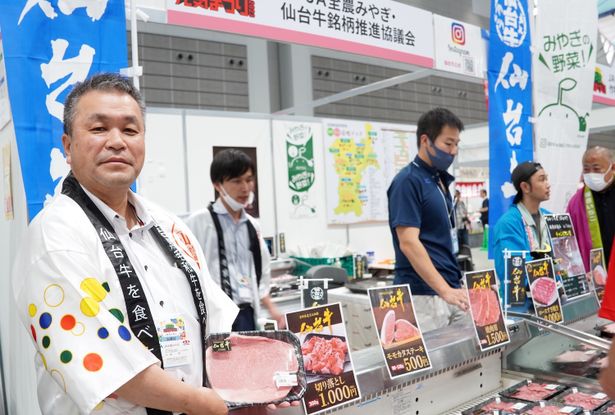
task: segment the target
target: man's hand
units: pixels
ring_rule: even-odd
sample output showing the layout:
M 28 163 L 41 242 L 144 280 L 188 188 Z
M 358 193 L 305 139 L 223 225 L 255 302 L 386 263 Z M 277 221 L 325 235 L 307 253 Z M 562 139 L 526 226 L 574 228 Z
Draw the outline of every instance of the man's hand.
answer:
M 189 409 L 186 413 L 186 415 L 200 415 L 204 414 L 213 415 L 228 415 L 228 409 L 223 399 L 214 391 L 208 388 L 203 387 L 198 390 L 196 399 L 189 403 Z
M 286 329 L 286 320 L 284 315 L 283 314 L 279 314 L 275 316 L 272 317 L 277 321 L 278 330 L 282 330 Z
M 300 401 L 294 401 L 290 402 L 283 402 L 277 405 L 277 406 L 273 404 L 269 404 L 267 407 L 267 412 L 271 412 L 276 410 L 279 409 L 287 408 L 293 406 L 298 406 L 300 405 Z
M 454 305 L 458 307 L 463 311 L 467 311 L 469 306 L 467 294 L 464 288 L 458 289 L 449 288 L 439 295 L 449 304 Z

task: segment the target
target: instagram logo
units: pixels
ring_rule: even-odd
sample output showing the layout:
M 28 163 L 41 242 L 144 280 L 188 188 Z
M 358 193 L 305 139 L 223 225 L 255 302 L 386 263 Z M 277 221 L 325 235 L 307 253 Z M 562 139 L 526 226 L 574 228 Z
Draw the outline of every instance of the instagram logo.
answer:
M 452 41 L 457 44 L 462 45 L 464 45 L 466 40 L 465 31 L 465 29 L 463 25 L 459 23 L 455 22 L 454 21 L 451 25 L 451 31 Z

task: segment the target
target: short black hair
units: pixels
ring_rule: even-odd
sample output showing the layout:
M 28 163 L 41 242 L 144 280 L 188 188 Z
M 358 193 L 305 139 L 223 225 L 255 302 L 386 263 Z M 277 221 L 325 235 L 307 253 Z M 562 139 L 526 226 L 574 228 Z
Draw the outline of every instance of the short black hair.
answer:
M 64 133 L 70 136 L 72 133 L 72 126 L 74 119 L 78 102 L 82 96 L 91 91 L 114 91 L 127 94 L 133 98 L 139 106 L 144 122 L 145 120 L 145 106 L 143 98 L 140 92 L 134 85 L 131 79 L 116 73 L 99 73 L 81 82 L 76 84 L 65 100 L 63 119 L 63 124 Z
M 250 157 L 245 152 L 235 149 L 227 149 L 221 151 L 215 155 L 210 168 L 210 176 L 212 183 L 222 183 L 226 180 L 234 179 L 243 175 L 250 170 L 254 174 L 256 173 L 254 164 Z
M 420 147 L 420 137 L 424 134 L 428 136 L 429 140 L 433 143 L 445 126 L 453 127 L 459 130 L 460 132 L 464 130 L 464 126 L 463 123 L 456 115 L 446 108 L 438 107 L 431 110 L 421 115 L 418 122 L 416 136 L 417 134 L 417 148 Z

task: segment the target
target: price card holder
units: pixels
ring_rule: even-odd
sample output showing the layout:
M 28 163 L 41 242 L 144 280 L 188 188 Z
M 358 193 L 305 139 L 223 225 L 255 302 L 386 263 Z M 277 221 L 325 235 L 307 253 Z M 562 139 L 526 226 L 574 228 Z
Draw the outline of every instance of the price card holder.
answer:
M 304 408 L 307 415 L 319 413 L 360 399 L 360 392 L 348 343 L 344 317 L 339 302 L 286 314 L 286 318 L 288 330 L 297 335 L 301 341 L 306 373 L 307 388 L 303 398 Z M 337 359 L 327 359 L 331 355 L 335 355 Z M 321 353 L 314 353 L 315 349 L 320 349 Z
M 510 342 L 510 336 L 503 317 L 497 286 L 497 281 L 494 269 L 471 272 L 465 273 L 466 286 L 468 294 L 469 303 L 476 335 L 481 351 L 489 350 L 501 346 Z
M 603 248 L 591 249 L 589 259 L 591 276 L 594 286 L 594 291 L 599 303 L 601 305 L 604 295 L 607 277 L 607 268 L 605 264 L 604 252 Z
M 535 310 L 537 316 L 555 323 L 559 323 L 563 322 L 563 314 L 560 297 L 558 291 L 553 269 L 553 263 L 550 258 L 546 258 L 527 262 L 526 267 L 530 289 Z
M 561 278 L 563 283 L 566 296 L 570 299 L 590 293 L 589 286 L 585 273 L 585 269 L 575 235 L 574 228 L 569 214 L 557 214 L 555 215 L 545 215 L 545 218 L 551 243 L 553 257 L 555 258 L 556 267 L 554 269 Z
M 393 378 L 430 369 L 432 365 L 427 348 L 424 341 L 422 333 L 414 312 L 414 306 L 409 285 L 406 284 L 379 288 L 372 288 L 368 290 L 372 314 L 380 341 L 380 345 L 390 377 Z
M 328 283 L 331 279 L 305 279 L 301 276 L 299 286 L 301 292 L 301 296 L 303 308 L 315 307 L 328 304 Z
M 508 304 L 511 306 L 524 306 L 527 298 L 525 285 L 527 281 L 525 265 L 525 259 L 523 255 L 514 254 L 507 258 L 506 257 L 507 265 L 506 263 L 507 280 L 509 281 L 508 288 Z

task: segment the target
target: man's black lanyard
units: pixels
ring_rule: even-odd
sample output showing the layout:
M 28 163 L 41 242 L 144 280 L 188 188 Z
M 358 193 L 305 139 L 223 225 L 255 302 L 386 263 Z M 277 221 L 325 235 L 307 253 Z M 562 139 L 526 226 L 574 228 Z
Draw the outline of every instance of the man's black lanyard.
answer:
M 228 267 L 228 257 L 227 259 L 222 227 L 218 216 L 213 209 L 213 202 L 208 205 L 208 209 L 212 218 L 217 235 L 220 273 L 221 287 L 226 294 L 232 299 L 232 289 Z M 253 258 L 257 280 L 259 286 L 262 274 L 262 260 L 257 232 L 249 218 L 246 222 L 250 244 L 250 249 Z
M 71 198 L 80 206 L 94 227 L 102 243 L 104 249 L 116 273 L 121 286 L 126 306 L 130 328 L 136 337 L 164 364 L 156 328 L 145 293 L 128 256 L 120 240 L 113 227 L 94 203 L 87 195 L 71 172 L 66 178 L 63 184 L 62 193 Z M 169 240 L 159 225 L 154 225 L 151 230 L 154 237 L 164 252 L 184 273 L 190 286 L 195 307 L 199 316 L 202 345 L 203 379 L 205 379 L 205 355 L 207 312 L 199 279 L 196 273 L 179 251 Z M 171 412 L 147 408 L 148 415 L 169 415 Z

